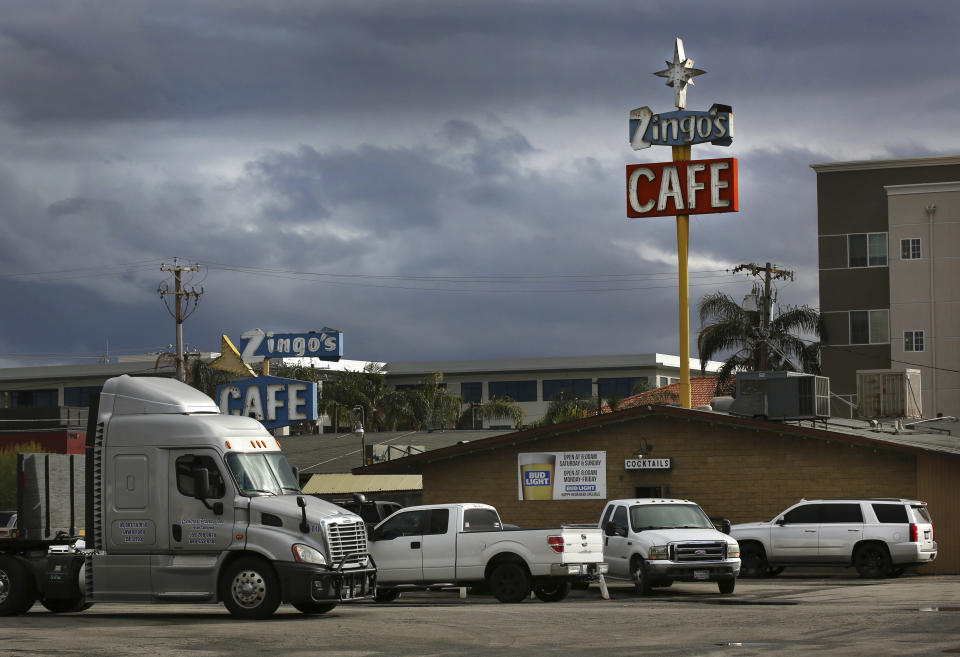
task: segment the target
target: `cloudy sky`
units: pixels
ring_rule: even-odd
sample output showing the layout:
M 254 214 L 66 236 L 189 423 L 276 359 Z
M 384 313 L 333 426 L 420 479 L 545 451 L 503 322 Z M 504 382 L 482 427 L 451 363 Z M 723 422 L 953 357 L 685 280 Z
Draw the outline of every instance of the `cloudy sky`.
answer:
M 740 175 L 740 212 L 691 217 L 691 301 L 718 290 L 740 299 L 753 279 L 727 273 L 735 264 L 768 261 L 796 272 L 795 282 L 779 286 L 780 305 L 817 304 L 815 175 L 809 163 L 959 153 L 960 15 L 954 2 L 732 0 L 727 2 L 562 1 L 82 0 L 0 0 L 0 217 L 0 366 L 63 362 L 164 349 L 175 340 L 174 323 L 156 290 L 173 284 L 162 264 L 200 265 L 184 282 L 204 294 L 184 326 L 185 342 L 196 350 L 218 350 L 221 332 L 235 338 L 248 329 L 300 332 L 330 326 L 344 331 L 345 358 L 393 361 L 678 352 L 676 233 L 673 218 L 626 220 L 624 165 L 670 160 L 669 148 L 629 149 L 628 111 L 647 104 L 657 113 L 673 110 L 673 91 L 651 72 L 663 69 L 678 35 L 703 74 L 688 91 L 688 110 L 729 103 L 736 119 L 732 147 L 694 146 L 694 158 L 737 157 Z

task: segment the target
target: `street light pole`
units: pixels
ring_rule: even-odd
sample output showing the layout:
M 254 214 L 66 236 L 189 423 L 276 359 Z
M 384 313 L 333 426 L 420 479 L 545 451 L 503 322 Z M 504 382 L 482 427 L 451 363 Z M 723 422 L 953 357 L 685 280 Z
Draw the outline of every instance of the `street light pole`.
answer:
M 365 445 L 365 429 L 364 431 L 365 415 L 364 408 L 358 405 L 353 408 L 355 414 L 358 410 L 360 413 L 360 420 L 354 429 L 354 434 L 358 436 L 361 440 L 361 460 L 363 467 L 367 464 L 366 460 Z

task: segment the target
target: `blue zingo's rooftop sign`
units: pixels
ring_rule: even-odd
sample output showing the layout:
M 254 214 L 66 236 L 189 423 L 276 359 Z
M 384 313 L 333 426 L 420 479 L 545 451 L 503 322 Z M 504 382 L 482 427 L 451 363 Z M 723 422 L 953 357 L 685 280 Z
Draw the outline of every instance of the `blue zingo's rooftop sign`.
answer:
M 258 362 L 265 359 L 304 357 L 312 357 L 327 360 L 339 360 L 343 354 L 343 343 L 342 332 L 333 329 L 325 328 L 320 331 L 312 331 L 305 333 L 284 333 L 264 332 L 258 328 L 241 334 L 241 356 L 244 362 Z
M 629 135 L 633 150 L 641 150 L 656 145 L 682 146 L 709 142 L 715 145 L 728 146 L 732 143 L 733 129 L 732 107 L 715 103 L 708 111 L 693 111 L 681 110 L 660 114 L 653 114 L 649 107 L 642 107 L 631 111 L 629 121 Z
M 252 417 L 261 421 L 266 429 L 272 429 L 304 421 L 314 421 L 318 419 L 317 393 L 317 383 L 269 376 L 261 376 L 216 386 L 216 400 L 222 413 Z

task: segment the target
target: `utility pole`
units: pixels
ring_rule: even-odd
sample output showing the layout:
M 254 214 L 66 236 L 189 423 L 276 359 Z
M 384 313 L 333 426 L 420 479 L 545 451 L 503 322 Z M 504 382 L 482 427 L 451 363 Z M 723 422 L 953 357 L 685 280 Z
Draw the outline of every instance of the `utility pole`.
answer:
M 172 293 L 164 282 L 158 289 L 158 293 L 176 322 L 176 376 L 179 381 L 185 381 L 186 377 L 182 327 L 183 321 L 195 311 L 203 291 L 202 286 L 198 292 L 193 286 L 190 290 L 185 291 L 182 286 L 182 271 L 200 271 L 200 265 L 184 266 L 179 264 L 175 257 L 171 266 L 161 264 L 161 271 L 174 272 L 174 289 Z M 174 296 L 172 311 L 166 296 Z
M 753 263 L 739 265 L 733 268 L 732 273 L 737 273 L 741 271 L 748 271 L 752 276 L 757 277 L 762 273 L 764 278 L 764 284 L 763 299 L 761 307 L 761 328 L 760 361 L 760 371 L 766 371 L 768 367 L 768 335 L 771 312 L 772 308 L 771 281 L 775 279 L 785 279 L 794 280 L 794 272 L 779 268 L 766 261 L 765 266 L 761 267 Z

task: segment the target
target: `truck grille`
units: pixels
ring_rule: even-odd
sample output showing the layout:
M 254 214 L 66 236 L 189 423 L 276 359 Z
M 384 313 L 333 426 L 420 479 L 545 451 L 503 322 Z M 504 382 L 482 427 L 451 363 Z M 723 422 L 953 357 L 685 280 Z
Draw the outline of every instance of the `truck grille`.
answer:
M 326 524 L 328 546 L 330 550 L 330 556 L 333 564 L 337 564 L 345 555 L 367 552 L 367 539 L 365 525 L 362 521 L 352 522 L 331 522 Z
M 711 542 L 703 541 L 705 542 L 696 542 L 674 543 L 670 545 L 671 560 L 679 562 L 722 561 L 725 557 L 725 553 L 726 543 L 721 541 Z

